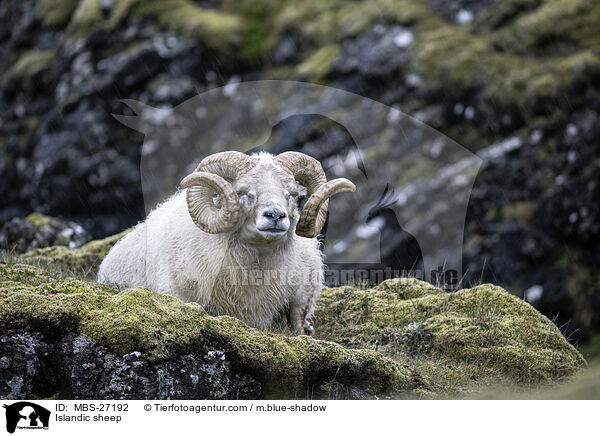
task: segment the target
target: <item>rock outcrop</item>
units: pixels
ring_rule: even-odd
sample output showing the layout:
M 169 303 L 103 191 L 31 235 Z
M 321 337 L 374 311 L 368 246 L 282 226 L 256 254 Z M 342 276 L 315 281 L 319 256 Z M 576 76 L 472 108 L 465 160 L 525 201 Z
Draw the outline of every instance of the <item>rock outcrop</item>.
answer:
M 531 386 L 556 383 L 573 375 L 586 361 L 567 341 L 554 324 L 528 304 L 495 285 L 482 285 L 449 294 L 417 279 L 391 279 L 369 290 L 346 286 L 323 290 L 315 317 L 315 337 L 290 337 L 286 331 L 258 331 L 231 317 L 211 317 L 200 306 L 142 288 L 118 289 L 73 277 L 93 278 L 98 262 L 122 234 L 102 241 L 93 241 L 76 250 L 55 246 L 26 253 L 19 262 L 31 262 L 44 268 L 12 261 L 0 265 L 0 396 L 4 398 L 116 398 L 245 399 L 268 398 L 366 398 L 439 397 L 466 392 L 479 392 L 490 386 Z
M 215 398 L 284 398 L 313 397 L 370 398 L 410 392 L 420 383 L 406 366 L 391 360 L 372 350 L 347 349 L 335 343 L 306 337 L 289 337 L 250 328 L 237 319 L 226 317 L 210 317 L 198 304 L 185 304 L 176 299 L 141 288 L 134 288 L 119 292 L 106 286 L 70 279 L 56 278 L 38 268 L 24 264 L 4 265 L 0 266 L 0 324 L 1 368 L 0 395 L 5 398 L 31 398 L 55 396 L 59 398 Z

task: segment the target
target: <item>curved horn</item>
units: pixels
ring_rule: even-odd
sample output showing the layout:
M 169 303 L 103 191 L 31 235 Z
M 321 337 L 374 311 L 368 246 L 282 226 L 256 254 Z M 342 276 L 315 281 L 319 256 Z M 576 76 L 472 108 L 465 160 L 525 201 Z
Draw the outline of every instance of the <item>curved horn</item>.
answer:
M 256 165 L 255 160 L 245 154 L 237 152 L 222 152 L 209 156 L 202 160 L 194 172 L 185 177 L 180 184 L 183 189 L 187 189 L 186 199 L 190 215 L 195 224 L 202 230 L 208 233 L 221 233 L 233 229 L 239 221 L 239 199 L 232 186 L 230 181 L 234 180 L 238 175 L 251 169 Z M 218 194 L 220 201 L 220 206 L 215 205 L 213 198 L 213 193 Z
M 323 210 L 327 212 L 329 197 L 342 192 L 354 192 L 356 188 L 354 184 L 349 180 L 344 178 L 338 178 L 325 183 L 308 199 L 304 207 L 299 221 L 297 226 L 296 233 L 301 236 L 310 237 L 316 237 L 324 225 L 325 220 L 319 222 L 320 217 Z
M 296 228 L 296 234 L 300 236 L 311 238 L 316 236 L 321 230 L 326 220 L 328 205 L 328 200 L 331 196 L 341 192 L 355 192 L 355 185 L 350 181 L 343 178 L 335 179 L 327 182 L 325 174 L 320 163 L 315 159 L 302 153 L 296 152 L 286 152 L 277 156 L 276 159 L 281 165 L 293 174 L 296 181 L 307 188 L 307 193 L 308 199 L 302 210 L 300 218 Z

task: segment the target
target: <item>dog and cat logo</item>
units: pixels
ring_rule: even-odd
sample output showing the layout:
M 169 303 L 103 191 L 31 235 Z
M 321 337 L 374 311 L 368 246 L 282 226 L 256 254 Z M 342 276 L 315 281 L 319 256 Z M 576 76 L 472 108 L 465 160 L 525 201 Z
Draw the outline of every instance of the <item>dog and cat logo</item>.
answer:
M 4 404 L 6 419 L 6 429 L 10 434 L 14 433 L 16 429 L 48 429 L 51 412 L 43 407 L 31 402 L 22 401 L 8 405 Z

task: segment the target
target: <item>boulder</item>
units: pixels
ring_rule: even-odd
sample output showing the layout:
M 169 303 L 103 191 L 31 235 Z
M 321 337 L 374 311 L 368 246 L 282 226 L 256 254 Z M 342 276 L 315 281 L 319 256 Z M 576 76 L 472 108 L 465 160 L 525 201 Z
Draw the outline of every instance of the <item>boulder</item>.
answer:
M 407 364 L 427 380 L 426 385 L 435 390 L 443 389 L 444 383 L 451 383 L 450 390 L 471 389 L 474 385 L 502 383 L 506 384 L 552 382 L 569 376 L 585 363 L 583 357 L 564 337 L 555 324 L 527 303 L 497 286 L 484 284 L 455 292 L 445 292 L 427 283 L 414 279 L 391 279 L 371 289 L 359 289 L 347 287 L 324 289 L 320 297 L 318 309 L 315 314 L 317 337 L 335 341 L 347 347 L 375 349 L 385 355 Z
M 58 246 L 66 246 L 70 248 L 78 248 L 85 243 L 92 237 L 77 223 L 43 215 L 38 213 L 33 213 L 23 218 L 16 217 L 10 220 L 0 227 L 0 247 L 14 254 L 23 253 L 31 250 L 55 245 Z
M 91 241 L 85 244 L 78 249 L 70 249 L 66 247 L 58 245 L 33 250 L 26 253 L 19 257 L 20 261 L 33 265 L 37 265 L 50 270 L 67 274 L 74 274 L 78 276 L 85 276 L 90 275 L 90 278 L 94 278 L 101 262 L 113 245 L 129 231 L 129 229 L 121 233 L 98 240 Z

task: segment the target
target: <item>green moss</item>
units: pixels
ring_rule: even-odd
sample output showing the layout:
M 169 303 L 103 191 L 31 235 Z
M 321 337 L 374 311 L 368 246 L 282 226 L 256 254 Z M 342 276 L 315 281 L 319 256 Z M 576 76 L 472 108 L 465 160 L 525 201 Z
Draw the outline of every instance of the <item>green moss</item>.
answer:
M 31 51 L 27 52 L 20 56 L 16 62 L 4 75 L 1 80 L 1 86 L 6 89 L 18 86 L 19 84 L 25 87 L 31 86 L 31 77 L 47 68 L 51 63 L 55 56 L 55 51 L 50 49 L 51 50 Z
M 17 261 L 43 267 L 60 273 L 64 275 L 72 275 L 89 279 L 93 279 L 102 260 L 113 245 L 130 231 L 129 229 L 121 233 L 99 240 L 92 241 L 75 250 L 62 246 L 54 246 L 33 250 L 19 257 Z M 38 223 L 44 222 L 44 219 L 52 219 L 44 216 L 34 214 L 34 221 Z
M 239 30 L 241 32 L 240 39 L 240 49 L 239 53 L 242 58 L 253 61 L 268 61 L 268 55 L 277 43 L 279 39 L 279 33 L 275 27 L 274 19 L 277 15 L 277 11 L 282 8 L 283 3 L 277 0 L 224 0 L 222 4 L 221 11 L 238 17 L 240 25 Z
M 340 9 L 336 14 L 336 18 L 338 29 L 338 39 L 352 37 L 369 30 L 373 23 L 382 18 L 381 11 L 367 2 L 362 2 L 358 3 L 353 2 L 340 5 Z
M 113 8 L 109 19 L 107 23 L 107 28 L 112 29 L 118 27 L 122 22 L 126 18 L 130 12 L 133 6 L 139 2 L 139 0 L 115 0 Z
M 135 9 L 138 14 L 153 16 L 157 17 L 160 23 L 174 31 L 190 38 L 199 38 L 210 47 L 228 51 L 241 44 L 241 35 L 243 27 L 243 23 L 239 16 L 217 10 L 205 9 L 190 0 L 167 0 L 159 2 L 153 2 L 147 1 L 139 2 Z
M 195 352 L 200 353 L 216 349 L 223 350 L 241 371 L 248 372 L 262 382 L 264 395 L 268 397 L 293 397 L 310 391 L 310 387 L 333 381 L 345 385 L 364 387 L 375 394 L 410 391 L 414 385 L 414 377 L 406 367 L 394 362 L 371 350 L 355 350 L 345 349 L 339 345 L 306 337 L 288 337 L 259 331 L 248 327 L 239 320 L 227 317 L 210 317 L 195 303 L 185 304 L 173 297 L 163 295 L 141 288 L 129 289 L 118 293 L 106 286 L 69 279 L 61 279 L 29 265 L 0 265 L 0 334 L 8 334 L 25 331 L 40 332 L 53 337 L 59 337 L 69 332 L 82 332 L 117 355 L 138 351 L 152 362 L 160 362 L 183 353 Z
M 274 46 L 278 41 L 270 36 L 266 23 L 259 17 L 245 19 L 242 35 L 242 41 L 241 56 L 247 59 L 260 59 L 266 55 Z
M 484 385 L 500 381 L 511 383 L 548 382 L 570 376 L 585 363 L 583 357 L 565 339 L 554 324 L 526 303 L 497 286 L 483 285 L 453 293 L 445 293 L 419 281 L 403 279 L 386 282 L 374 289 L 358 290 L 347 287 L 323 290 L 315 316 L 317 337 L 335 341 L 349 347 L 372 348 L 420 370 L 423 376 L 430 379 L 433 386 L 451 386 L 455 389 L 466 388 L 470 383 L 466 375 Z
M 411 25 L 429 16 L 434 15 L 426 2 L 416 2 L 408 0 L 372 0 L 368 2 L 347 2 L 343 0 L 324 2 L 313 0 L 308 0 L 301 2 L 276 2 L 272 8 L 274 17 L 272 31 L 280 34 L 290 34 L 295 36 L 307 47 L 314 49 L 339 42 L 345 38 L 353 37 L 366 30 L 376 23 L 390 24 L 395 23 Z
M 100 0 L 40 0 L 38 6 L 42 22 L 45 26 L 61 28 L 69 25 L 69 31 L 81 35 L 86 34 L 93 26 L 105 26 L 110 29 L 116 28 L 129 14 L 133 5 L 140 2 L 142 0 L 113 0 L 110 15 L 106 18 L 102 10 L 102 5 Z
M 542 0 L 505 0 L 488 6 L 479 12 L 475 18 L 474 25 L 474 29 L 479 33 L 488 33 L 506 25 L 512 22 L 515 18 L 524 13 L 536 9 L 542 2 Z
M 412 52 L 415 70 L 422 76 L 427 87 L 433 89 L 447 88 L 454 86 L 460 89 L 480 89 L 485 102 L 496 111 L 518 112 L 532 119 L 537 115 L 549 116 L 555 112 L 564 110 L 564 105 L 557 104 L 574 83 L 584 81 L 588 70 L 600 70 L 600 58 L 594 49 L 600 42 L 600 37 L 594 25 L 600 15 L 600 4 L 582 1 L 566 2 L 548 0 L 544 2 L 525 2 L 529 5 L 521 9 L 505 9 L 504 1 L 495 6 L 502 9 L 497 18 L 492 7 L 472 26 L 454 26 L 444 23 L 430 27 L 421 22 Z M 569 109 L 579 96 L 570 91 Z M 559 52 L 561 56 L 548 56 Z M 519 5 L 523 2 L 510 2 Z
M 42 227 L 48 225 L 52 226 L 58 224 L 58 219 L 51 217 L 38 213 L 32 213 L 26 217 L 26 220 L 33 224 L 37 228 Z
M 429 283 L 415 279 L 390 279 L 382 282 L 373 289 L 375 291 L 384 295 L 388 296 L 392 295 L 396 298 L 405 300 L 423 297 L 432 293 L 437 293 L 440 291 Z
M 316 80 L 323 78 L 329 71 L 332 63 L 336 60 L 340 52 L 340 47 L 336 44 L 332 44 L 320 48 L 300 64 L 298 66 L 296 70 L 300 76 Z
M 87 243 L 80 248 L 80 251 L 97 255 L 102 260 L 108 253 L 108 252 L 112 247 L 115 244 L 133 229 L 128 229 L 122 232 L 99 240 L 95 240 Z
M 56 27 L 60 28 L 65 26 L 68 22 L 79 1 L 80 0 L 40 0 L 38 3 L 38 8 L 43 24 L 48 27 Z
M 88 32 L 91 28 L 100 24 L 104 20 L 104 16 L 102 12 L 101 0 L 80 0 L 77 7 L 74 12 L 69 24 L 69 31 L 73 33 L 84 34 Z
M 225 0 L 213 8 L 188 0 L 168 0 L 157 2 L 146 0 L 115 0 L 110 16 L 103 18 L 99 0 L 42 0 L 40 7 L 44 23 L 63 23 L 70 18 L 70 29 L 85 32 L 94 26 L 117 27 L 126 16 L 134 14 L 152 17 L 165 27 L 187 37 L 200 39 L 207 46 L 255 61 L 268 61 L 269 54 L 284 35 L 292 36 L 299 44 L 298 49 L 304 61 L 292 71 L 285 71 L 284 78 L 298 78 L 319 81 L 324 79 L 332 62 L 338 56 L 340 42 L 367 31 L 376 23 L 408 25 L 415 34 L 415 42 L 411 49 L 411 69 L 423 77 L 425 86 L 434 90 L 451 88 L 480 90 L 484 101 L 497 112 L 523 111 L 526 117 L 547 116 L 563 109 L 557 104 L 564 92 L 591 69 L 600 69 L 600 61 L 596 49 L 600 43 L 600 33 L 596 31 L 596 23 L 600 21 L 600 4 L 583 0 L 568 2 L 557 0 L 509 0 L 496 3 L 482 10 L 471 25 L 457 26 L 447 22 L 424 1 L 396 0 L 374 0 L 350 3 L 340 0 L 325 2 L 310 0 L 299 2 L 270 0 L 242 1 Z M 279 78 L 284 70 L 276 70 L 272 74 Z M 570 93 L 571 104 L 576 96 Z
M 189 37 L 200 38 L 209 46 L 226 51 L 236 48 L 243 58 L 267 60 L 270 52 L 283 35 L 292 35 L 310 52 L 326 46 L 339 43 L 341 39 L 355 36 L 364 31 L 377 22 L 392 22 L 411 23 L 430 9 L 425 6 L 408 1 L 376 0 L 366 3 L 348 3 L 341 0 L 330 2 L 319 2 L 315 0 L 309 0 L 302 2 L 280 1 L 275 0 L 239 1 L 225 0 L 218 8 L 208 9 L 188 0 L 169 0 L 161 2 L 152 2 L 148 0 L 138 0 L 133 10 L 138 14 L 157 17 L 162 24 L 174 31 Z
M 498 44 L 519 53 L 525 54 L 540 50 L 549 45 L 555 46 L 559 44 L 573 45 L 571 49 L 577 49 L 583 47 L 597 47 L 600 43 L 600 35 L 596 28 L 600 20 L 600 3 L 583 0 L 574 0 L 567 2 L 556 0 L 547 0 L 527 13 L 520 14 L 516 19 L 502 29 L 493 39 Z

